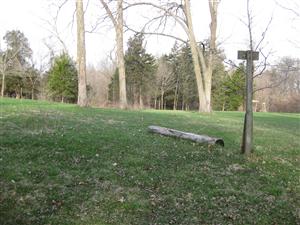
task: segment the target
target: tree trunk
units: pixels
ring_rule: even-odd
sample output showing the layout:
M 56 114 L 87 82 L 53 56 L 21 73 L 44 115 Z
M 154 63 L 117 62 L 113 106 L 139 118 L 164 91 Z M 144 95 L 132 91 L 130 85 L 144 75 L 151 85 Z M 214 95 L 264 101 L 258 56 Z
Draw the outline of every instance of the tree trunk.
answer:
M 161 103 L 160 109 L 164 109 L 164 92 L 165 91 L 161 90 L 161 99 L 160 103 Z
M 112 103 L 115 104 L 115 86 L 113 83 L 112 88 Z M 109 95 L 109 94 L 108 93 L 108 95 Z
M 210 106 L 208 107 L 207 101 L 207 97 L 204 88 L 204 78 L 202 72 L 202 70 L 205 74 L 206 68 L 205 62 L 203 54 L 198 48 L 194 33 L 190 8 L 190 0 L 185 0 L 184 8 L 186 16 L 188 29 L 188 35 L 189 37 L 192 56 L 192 58 L 194 66 L 194 70 L 196 78 L 197 87 L 199 100 L 199 111 L 202 112 L 210 112 Z M 202 61 L 202 66 L 200 65 L 200 61 Z
M 126 87 L 125 68 L 124 60 L 123 45 L 123 38 L 119 36 L 124 36 L 122 35 L 117 35 L 117 56 L 119 72 L 119 84 L 120 88 L 119 89 L 120 93 L 119 94 L 120 104 L 120 108 L 124 109 L 125 108 L 127 107 Z
M 174 96 L 173 105 L 173 110 L 176 110 L 177 109 L 176 104 L 176 96 Z
M 107 4 L 104 0 L 100 0 L 100 1 L 105 9 L 109 18 L 110 18 L 114 26 L 116 34 L 117 56 L 117 62 L 119 73 L 119 105 L 121 109 L 127 108 L 127 103 L 126 82 L 125 67 L 124 58 L 123 37 L 123 0 L 117 0 L 117 14 L 115 18 L 112 12 L 109 8 Z
M 194 66 L 194 72 L 195 72 L 199 101 L 199 112 L 211 112 L 211 94 L 212 72 L 213 62 L 214 56 L 216 52 L 216 39 L 217 19 L 217 15 L 218 1 L 214 1 L 208 0 L 210 11 L 211 18 L 210 31 L 210 46 L 208 59 L 206 60 L 204 56 L 204 51 L 201 50 L 197 44 L 194 33 L 193 29 L 192 18 L 190 8 L 191 10 L 190 0 L 185 0 L 184 8 L 184 12 L 186 17 L 187 27 L 187 33 L 189 38 L 192 55 L 193 62 Z
M 141 109 L 144 107 L 143 99 L 141 87 L 139 89 L 139 105 Z
M 31 91 L 31 99 L 34 100 L 34 88 L 32 88 Z
M 117 11 L 117 20 L 115 30 L 116 28 L 116 32 L 117 52 L 117 56 L 119 73 L 119 77 L 120 103 L 120 107 L 123 109 L 127 107 L 127 103 L 126 84 L 125 65 L 124 60 L 123 38 L 123 0 L 118 0 Z
M 173 106 L 173 110 L 176 110 L 177 109 L 178 97 L 178 85 L 179 81 L 177 77 L 175 89 L 174 99 Z
M 87 105 L 87 94 L 86 83 L 87 85 L 86 76 L 86 59 L 85 38 L 85 33 L 84 20 L 83 1 L 81 0 L 76 0 L 76 8 L 77 28 L 77 54 L 78 74 L 78 100 L 77 104 L 82 107 L 88 106 Z
M 251 153 L 253 145 L 253 101 L 252 103 L 253 95 L 253 64 L 252 51 L 248 51 L 247 56 L 247 66 L 246 87 L 246 111 L 244 121 L 244 126 L 242 144 L 241 149 L 242 153 L 248 155 Z
M 208 66 L 205 76 L 206 78 L 204 84 L 205 82 L 205 92 L 206 100 L 206 104 L 205 108 L 209 111 L 206 112 L 211 112 L 211 95 L 212 79 L 212 65 L 214 63 L 211 63 L 211 65 Z
M 156 109 L 157 105 L 157 92 L 155 91 L 154 104 L 154 109 Z
M 184 132 L 168 128 L 156 126 L 149 126 L 148 129 L 152 132 L 160 134 L 167 136 L 170 136 L 185 139 L 191 140 L 198 143 L 214 144 L 218 144 L 222 146 L 224 146 L 224 142 L 223 139 L 219 138 L 210 137 L 206 135 L 200 135 L 192 133 Z
M 209 53 L 208 58 L 207 69 L 204 74 L 205 84 L 205 92 L 207 103 L 206 101 L 207 106 L 206 106 L 211 112 L 211 96 L 212 78 L 213 68 L 216 52 L 216 43 L 217 23 L 217 11 L 219 2 L 218 1 L 214 1 L 208 0 L 209 7 L 210 11 L 211 20 L 210 27 L 210 40 Z
M 2 74 L 2 86 L 1 93 L 1 97 L 4 97 L 5 89 L 5 76 L 6 78 L 4 71 Z

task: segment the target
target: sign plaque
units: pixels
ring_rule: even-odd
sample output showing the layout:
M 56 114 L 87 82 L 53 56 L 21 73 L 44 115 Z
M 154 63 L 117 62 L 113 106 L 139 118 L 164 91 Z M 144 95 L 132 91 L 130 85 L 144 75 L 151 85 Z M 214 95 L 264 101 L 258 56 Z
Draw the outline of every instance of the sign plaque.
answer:
M 247 51 L 238 51 L 238 59 L 243 60 L 247 60 L 249 56 L 249 60 L 251 56 L 251 51 L 249 50 Z M 257 61 L 255 60 L 259 60 L 259 52 L 255 51 L 252 51 L 252 60 Z

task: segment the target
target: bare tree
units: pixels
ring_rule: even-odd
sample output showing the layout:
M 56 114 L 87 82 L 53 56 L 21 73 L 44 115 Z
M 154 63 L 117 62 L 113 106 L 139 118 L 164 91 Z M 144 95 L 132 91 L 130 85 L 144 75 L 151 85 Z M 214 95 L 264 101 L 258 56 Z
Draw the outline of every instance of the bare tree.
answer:
M 122 108 L 126 108 L 127 106 L 126 82 L 125 68 L 124 57 L 123 36 L 123 0 L 117 0 L 117 8 L 116 13 L 113 13 L 111 9 L 109 7 L 108 3 L 103 0 L 99 0 L 105 9 L 108 16 L 112 22 L 115 29 L 116 38 L 117 50 L 117 61 L 119 73 L 119 86 L 120 94 L 119 92 L 120 100 L 120 107 Z
M 282 4 L 280 0 L 275 0 L 276 4 L 282 8 L 286 10 L 291 12 L 295 17 L 299 18 L 300 16 L 300 5 L 298 1 L 294 0 L 288 0 L 290 1 L 285 0 Z
M 261 46 L 266 37 L 267 32 L 272 21 L 272 16 L 260 38 L 255 46 L 255 41 L 253 36 L 254 20 L 253 12 L 251 10 L 250 0 L 247 0 L 246 14 L 247 21 L 242 21 L 246 26 L 248 31 L 249 39 L 249 47 L 248 45 L 249 50 L 245 51 L 239 51 L 239 59 L 247 60 L 246 73 L 246 100 L 245 98 L 246 111 L 244 121 L 243 137 L 242 139 L 241 152 L 246 155 L 248 155 L 252 152 L 253 148 L 253 88 L 253 79 L 263 74 L 263 73 L 267 67 L 267 57 L 263 54 Z M 255 68 L 254 64 L 254 60 L 258 60 L 258 50 L 264 57 L 263 62 L 258 64 L 258 67 Z M 255 75 L 255 69 L 259 71 Z
M 1 97 L 4 97 L 5 89 L 5 80 L 7 75 L 8 69 L 13 63 L 13 62 L 16 58 L 19 52 L 19 50 L 16 51 L 11 54 L 8 54 L 11 52 L 7 51 L 1 52 L 1 48 L 0 50 L 0 72 L 2 75 L 1 95 Z
M 109 91 L 108 87 L 112 77 L 115 71 L 116 71 L 115 62 L 112 62 L 107 59 L 105 59 L 98 63 L 97 67 L 91 66 L 92 65 L 87 66 L 87 74 L 88 94 L 89 104 L 93 106 L 95 106 L 102 107 L 107 105 L 109 100 L 109 94 L 108 96 Z
M 154 91 L 154 108 L 164 109 L 164 101 L 165 93 L 173 88 L 175 83 L 172 75 L 173 71 L 172 70 L 166 61 L 165 57 L 161 57 L 158 62 L 158 66 L 156 74 L 156 87 Z M 159 98 L 158 103 L 157 105 L 157 98 Z
M 49 0 L 49 5 L 48 3 L 49 11 L 49 18 L 40 18 L 42 22 L 42 26 L 49 34 L 48 38 L 47 36 L 48 41 L 52 41 L 53 39 L 55 40 L 55 44 L 59 43 L 59 50 L 64 52 L 68 52 L 67 46 L 64 40 L 62 32 L 59 29 L 59 20 L 63 7 L 67 7 L 67 2 L 68 4 L 69 0 L 63 0 L 59 1 L 55 0 Z M 45 44 L 49 47 L 49 43 L 47 43 L 45 38 L 44 43 Z M 53 48 L 53 46 L 51 50 L 55 50 Z
M 34 100 L 35 92 L 36 87 L 39 81 L 40 77 L 39 74 L 40 76 L 39 72 L 42 71 L 42 66 L 44 65 L 40 65 L 40 71 L 36 70 L 35 68 L 35 64 L 32 59 L 31 62 L 31 66 L 27 69 L 26 73 L 26 77 L 29 83 L 30 90 L 31 94 L 31 99 Z
M 248 48 L 252 51 L 258 51 L 260 56 L 259 55 L 260 60 L 256 63 L 255 67 L 253 64 L 252 76 L 256 86 L 253 90 L 253 94 L 256 94 L 257 92 L 262 93 L 262 90 L 275 88 L 279 86 L 283 83 L 288 79 L 290 73 L 294 72 L 294 68 L 291 67 L 285 70 L 285 76 L 277 77 L 276 79 L 262 78 L 265 76 L 270 76 L 271 71 L 268 69 L 272 68 L 273 69 L 279 65 L 272 65 L 268 62 L 271 55 L 272 51 L 265 52 L 265 48 L 264 43 L 267 37 L 268 31 L 271 25 L 273 20 L 273 16 L 271 16 L 263 30 L 260 36 L 254 36 L 253 34 L 255 30 L 255 20 L 254 22 L 255 17 L 251 8 L 251 1 L 247 0 L 246 15 L 246 19 L 245 21 L 241 19 L 239 20 L 246 26 L 248 33 Z M 276 1 L 277 4 L 283 8 L 290 11 L 297 16 L 297 12 L 296 9 L 288 8 L 281 5 Z M 240 67 L 232 61 L 224 62 L 235 68 Z M 256 38 L 259 37 L 259 39 Z
M 76 7 L 77 29 L 77 54 L 78 76 L 78 102 L 77 104 L 82 107 L 88 106 L 87 105 L 87 91 L 86 84 L 87 86 L 86 73 L 86 59 L 85 38 L 85 31 L 84 20 L 83 1 L 81 0 L 77 0 L 76 3 Z
M 288 57 L 282 57 L 270 70 L 266 71 L 264 75 L 256 80 L 256 85 L 257 98 L 260 102 L 264 104 L 265 108 L 262 110 L 279 111 L 289 112 L 293 111 L 296 112 L 297 105 L 300 105 L 294 101 L 293 103 L 293 99 L 297 99 L 298 102 L 300 98 L 300 60 Z
M 159 26 L 165 26 L 168 18 L 173 18 L 177 24 L 179 24 L 187 35 L 189 44 L 191 48 L 193 62 L 197 85 L 199 101 L 199 112 L 211 112 L 211 91 L 213 63 L 215 52 L 216 54 L 216 41 L 217 19 L 217 12 L 219 1 L 217 0 L 208 0 L 211 18 L 210 31 L 210 37 L 208 55 L 206 59 L 205 52 L 206 52 L 204 48 L 200 48 L 196 40 L 195 35 L 193 28 L 193 24 L 191 12 L 191 5 L 190 0 L 186 0 L 178 2 L 168 2 L 165 4 L 156 4 L 152 2 L 143 2 L 133 3 L 129 4 L 126 8 L 134 6 L 143 5 L 150 6 L 161 11 L 161 16 L 156 17 L 150 20 L 140 32 L 146 34 L 152 34 L 161 35 L 174 38 L 174 39 L 185 42 L 185 41 L 180 38 L 173 35 L 167 34 L 163 32 L 145 32 L 145 28 L 150 24 L 154 22 L 158 22 Z M 129 30 L 134 30 L 127 26 Z M 164 32 L 164 27 L 162 29 Z
M 275 2 L 278 6 L 284 10 L 286 10 L 291 16 L 291 24 L 289 25 L 294 31 L 298 33 L 298 35 L 299 37 L 300 31 L 299 25 L 300 23 L 300 4 L 298 0 L 275 0 Z M 296 39 L 292 40 L 288 40 L 295 48 L 300 49 L 300 42 L 298 37 Z
M 247 21 L 242 21 L 246 26 L 248 31 L 249 39 L 249 49 L 252 51 L 259 51 L 260 57 L 261 58 L 259 62 L 253 67 L 253 72 L 252 76 L 254 80 L 261 77 L 269 73 L 267 69 L 271 67 L 275 68 L 279 65 L 273 65 L 273 66 L 268 62 L 269 60 L 269 56 L 273 53 L 270 51 L 266 53 L 263 45 L 266 39 L 268 32 L 268 31 L 273 20 L 273 16 L 271 16 L 264 29 L 261 33 L 260 37 L 261 38 L 257 39 L 253 35 L 255 27 L 254 17 L 253 13 L 250 8 L 251 8 L 251 0 L 247 0 Z M 282 83 L 285 82 L 289 74 L 294 71 L 294 67 L 288 67 L 285 71 L 286 76 L 279 77 L 276 79 L 272 79 L 272 81 L 267 84 L 263 85 L 264 86 L 257 87 L 253 90 L 253 94 L 254 94 L 259 91 L 276 87 Z

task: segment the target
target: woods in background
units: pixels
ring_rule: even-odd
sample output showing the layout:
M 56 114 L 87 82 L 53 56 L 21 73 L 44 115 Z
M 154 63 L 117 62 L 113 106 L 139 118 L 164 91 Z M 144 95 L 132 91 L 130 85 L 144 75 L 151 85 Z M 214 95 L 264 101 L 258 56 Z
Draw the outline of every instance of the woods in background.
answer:
M 194 72 L 191 51 L 189 45 L 175 43 L 170 53 L 157 58 L 146 52 L 144 34 L 136 34 L 128 40 L 125 56 L 126 87 L 128 107 L 135 108 L 148 108 L 182 110 L 198 110 L 198 102 L 197 87 Z M 0 53 L 1 85 L 1 92 L 3 96 L 19 98 L 54 100 L 63 102 L 76 103 L 78 94 L 78 74 L 75 62 L 67 53 L 63 53 L 50 59 L 48 70 L 38 69 L 32 59 L 32 52 L 28 40 L 21 31 L 14 30 L 9 32 L 3 37 L 7 44 L 6 49 L 1 49 Z M 300 60 L 287 57 L 282 57 L 276 65 L 271 67 L 255 80 L 255 90 L 254 97 L 258 102 L 256 107 L 257 111 L 299 112 L 300 90 L 300 76 L 299 72 Z M 235 67 L 225 67 L 223 62 L 225 57 L 220 49 L 213 67 L 212 94 L 212 109 L 219 111 L 228 111 L 243 110 L 245 87 L 245 67 L 243 63 Z M 87 66 L 87 86 L 88 104 L 96 106 L 117 106 L 119 102 L 119 76 L 118 69 L 114 63 L 104 62 L 97 67 Z

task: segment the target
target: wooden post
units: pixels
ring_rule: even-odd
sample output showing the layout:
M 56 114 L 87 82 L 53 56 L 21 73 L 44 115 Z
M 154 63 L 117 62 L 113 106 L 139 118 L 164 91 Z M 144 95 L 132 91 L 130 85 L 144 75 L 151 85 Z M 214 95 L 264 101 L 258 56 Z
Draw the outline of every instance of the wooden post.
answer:
M 266 103 L 264 101 L 262 104 L 262 110 L 261 111 L 263 112 L 267 112 L 266 105 Z
M 254 103 L 254 110 L 252 111 L 257 112 L 257 107 L 259 102 L 260 101 L 256 100 L 251 101 Z
M 244 122 L 243 137 L 242 141 L 241 150 L 242 153 L 247 155 L 251 153 L 252 149 L 253 135 L 253 110 L 252 106 L 253 92 L 253 61 L 259 59 L 259 54 L 260 53 L 249 50 L 247 51 L 238 51 L 238 59 L 247 60 L 246 71 L 246 110 Z

